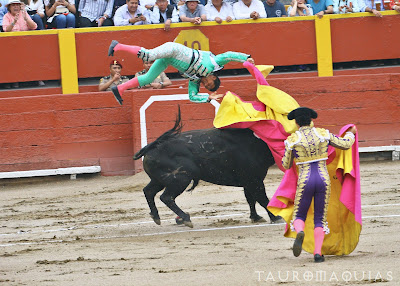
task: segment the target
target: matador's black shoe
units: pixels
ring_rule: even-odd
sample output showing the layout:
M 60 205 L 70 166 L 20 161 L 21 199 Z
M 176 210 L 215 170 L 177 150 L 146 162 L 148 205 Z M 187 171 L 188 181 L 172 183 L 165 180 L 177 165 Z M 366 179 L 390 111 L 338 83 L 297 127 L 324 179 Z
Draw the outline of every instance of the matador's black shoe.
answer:
M 115 47 L 119 42 L 115 40 L 112 40 L 111 44 L 110 44 L 108 52 L 108 56 L 114 56 L 114 49 Z
M 302 246 L 305 234 L 304 235 L 304 231 L 299 231 L 301 232 L 298 232 L 295 240 L 293 246 L 293 253 L 295 257 L 297 257 L 301 254 L 302 250 Z
M 111 89 L 116 99 L 121 106 L 123 104 L 123 100 L 121 96 L 117 87 L 118 86 L 113 86 Z
M 315 254 L 314 257 L 314 261 L 317 263 L 324 262 L 325 260 L 323 255 Z

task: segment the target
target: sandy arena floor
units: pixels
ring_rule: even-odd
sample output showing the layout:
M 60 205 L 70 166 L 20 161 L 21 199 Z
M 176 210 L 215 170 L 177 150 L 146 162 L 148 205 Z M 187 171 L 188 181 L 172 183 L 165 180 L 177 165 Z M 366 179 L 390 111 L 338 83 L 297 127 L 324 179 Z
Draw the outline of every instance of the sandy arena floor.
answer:
M 162 221 L 161 226 L 156 225 L 149 216 L 149 209 L 141 189 L 150 181 L 144 172 L 131 177 L 78 176 L 77 180 L 62 177 L 27 179 L 0 183 L 0 284 L 5 285 L 273 285 L 346 285 L 380 283 L 384 285 L 400 285 L 400 161 L 382 161 L 374 163 L 361 163 L 362 182 L 363 228 L 358 246 L 351 255 L 340 257 L 327 256 L 324 264 L 314 264 L 312 255 L 304 252 L 297 258 L 293 257 L 291 249 L 293 240 L 283 237 L 284 224 L 270 224 L 266 212 L 259 206 L 258 211 L 269 223 L 252 224 L 249 219 L 249 210 L 242 191 L 238 188 L 224 187 L 203 183 L 191 193 L 185 193 L 177 198 L 177 204 L 192 215 L 193 229 L 176 225 L 174 219 L 175 215 L 157 197 L 156 201 Z M 265 181 L 267 195 L 271 197 L 283 174 L 276 168 L 272 168 Z

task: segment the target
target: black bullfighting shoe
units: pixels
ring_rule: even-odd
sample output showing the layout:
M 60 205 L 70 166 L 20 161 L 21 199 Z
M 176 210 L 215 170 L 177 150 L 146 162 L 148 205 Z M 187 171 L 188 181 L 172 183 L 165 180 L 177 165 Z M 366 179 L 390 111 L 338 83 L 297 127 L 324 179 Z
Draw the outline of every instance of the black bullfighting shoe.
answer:
M 113 86 L 111 89 L 116 99 L 121 106 L 123 104 L 123 100 L 121 96 L 117 87 L 118 86 Z
M 302 250 L 302 246 L 305 234 L 304 235 L 304 231 L 300 231 L 297 235 L 293 245 L 293 253 L 295 257 L 297 257 L 301 254 Z
M 317 263 L 324 262 L 325 260 L 323 254 L 322 256 L 318 254 L 315 254 L 314 257 L 314 261 Z
M 111 44 L 110 44 L 108 52 L 108 56 L 114 56 L 114 49 L 115 47 L 119 42 L 115 40 L 112 40 Z

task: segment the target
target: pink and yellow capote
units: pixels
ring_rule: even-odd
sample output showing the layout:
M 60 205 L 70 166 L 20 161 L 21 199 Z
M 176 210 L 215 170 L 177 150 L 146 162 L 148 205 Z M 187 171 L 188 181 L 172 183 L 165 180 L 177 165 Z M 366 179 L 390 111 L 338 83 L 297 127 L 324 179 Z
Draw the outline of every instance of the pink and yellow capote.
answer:
M 257 80 L 257 97 L 259 101 L 246 102 L 231 92 L 226 92 L 214 121 L 215 128 L 250 128 L 255 135 L 267 143 L 274 157 L 276 164 L 285 174 L 278 188 L 270 201 L 268 208 L 274 215 L 280 216 L 287 222 L 284 236 L 295 238 L 297 233 L 290 229 L 289 225 L 292 220 L 297 181 L 297 170 L 295 164 L 290 170 L 286 170 L 282 167 L 281 163 L 285 148 L 284 141 L 289 135 L 297 130 L 296 121 L 287 119 L 288 113 L 299 106 L 295 99 L 286 93 L 269 85 L 265 79 L 274 66 L 255 66 L 246 61 L 244 65 Z M 322 248 L 322 254 L 329 255 L 341 255 L 350 254 L 357 246 L 362 226 L 361 213 L 360 173 L 359 166 L 358 143 L 358 134 L 356 134 L 354 146 L 347 150 L 340 150 L 329 146 L 327 165 L 331 181 L 331 190 L 327 218 L 331 232 L 325 236 Z M 314 250 L 314 229 L 313 206 L 312 202 L 305 223 L 305 236 L 302 249 L 312 254 Z M 339 135 L 341 136 L 353 125 L 349 124 L 340 129 Z

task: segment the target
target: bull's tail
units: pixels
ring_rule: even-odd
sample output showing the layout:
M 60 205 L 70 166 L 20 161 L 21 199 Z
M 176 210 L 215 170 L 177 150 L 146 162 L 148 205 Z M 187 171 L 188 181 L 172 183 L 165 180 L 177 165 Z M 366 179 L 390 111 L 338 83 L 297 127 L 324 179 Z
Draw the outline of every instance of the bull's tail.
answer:
M 144 156 L 151 150 L 155 148 L 162 143 L 173 138 L 174 138 L 180 134 L 182 130 L 183 126 L 181 119 L 181 115 L 180 106 L 178 106 L 178 113 L 176 118 L 174 127 L 163 134 L 154 141 L 144 147 L 134 155 L 133 160 L 137 160 Z

